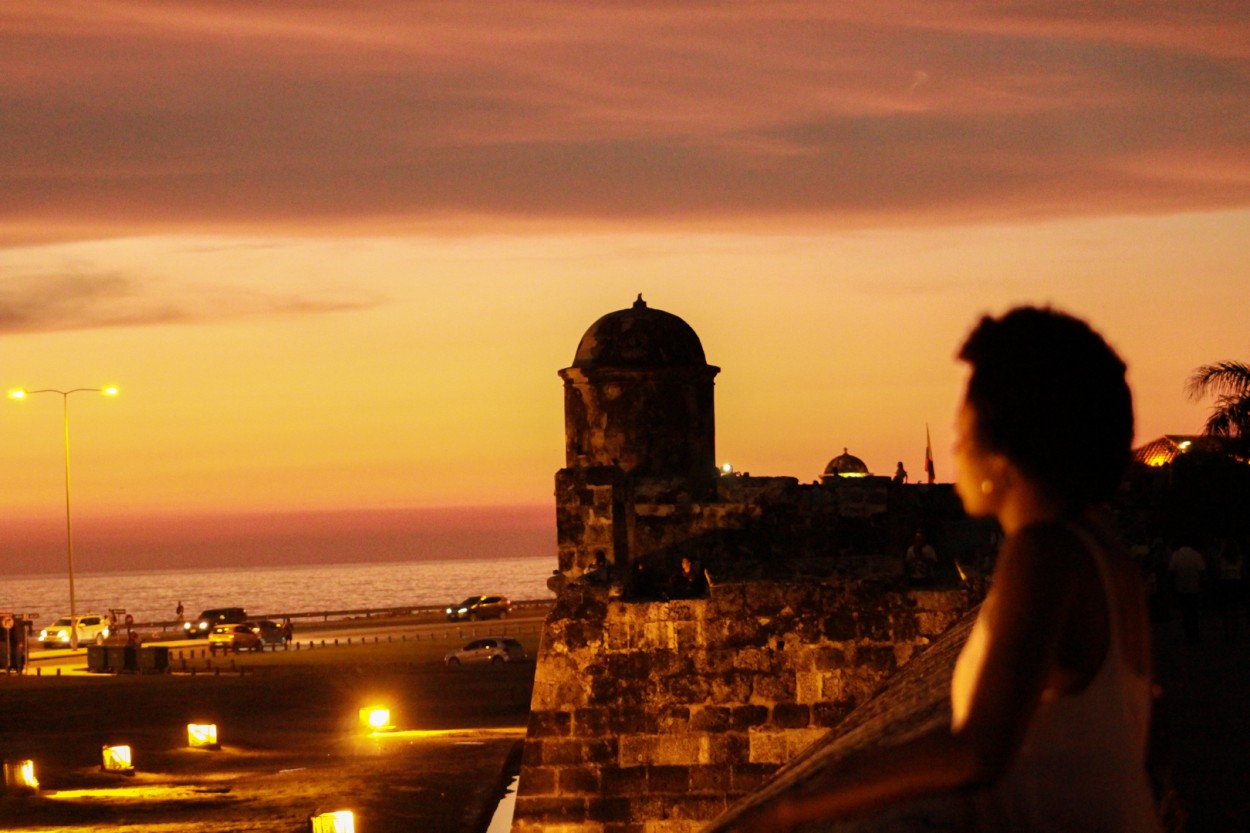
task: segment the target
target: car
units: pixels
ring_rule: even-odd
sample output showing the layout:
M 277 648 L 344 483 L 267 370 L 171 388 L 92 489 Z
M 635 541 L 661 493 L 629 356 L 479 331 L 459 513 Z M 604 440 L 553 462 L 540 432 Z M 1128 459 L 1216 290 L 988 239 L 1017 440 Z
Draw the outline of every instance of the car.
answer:
M 249 620 L 243 623 L 253 629 L 259 637 L 263 645 L 276 645 L 284 642 L 284 631 L 282 626 L 271 620 L 263 619 L 261 620 Z
M 500 663 L 524 661 L 527 657 L 524 647 L 516 639 L 505 637 L 488 637 L 472 640 L 460 649 L 446 654 L 444 660 L 446 665 L 454 667 L 464 664 L 481 663 L 502 664 Z
M 510 611 L 511 603 L 507 598 L 496 595 L 478 595 L 469 597 L 462 602 L 446 609 L 446 614 L 449 621 L 469 620 L 474 621 L 481 619 L 498 618 L 505 618 Z
M 110 633 L 108 617 L 94 613 L 85 613 L 77 616 L 77 640 L 79 644 L 93 643 L 99 645 L 104 643 Z M 40 631 L 39 642 L 46 648 L 71 647 L 70 629 L 71 617 L 65 616 L 59 618 L 53 623 Z
M 209 609 L 205 610 L 196 618 L 184 623 L 184 636 L 188 638 L 195 638 L 208 636 L 215 626 L 225 624 L 240 624 L 249 618 L 242 607 L 227 607 L 225 608 Z
M 219 648 L 227 652 L 232 651 L 239 652 L 245 650 L 258 651 L 263 649 L 264 643 L 258 628 L 252 624 L 244 623 L 235 624 L 219 624 L 214 627 L 208 637 L 210 651 L 214 652 Z

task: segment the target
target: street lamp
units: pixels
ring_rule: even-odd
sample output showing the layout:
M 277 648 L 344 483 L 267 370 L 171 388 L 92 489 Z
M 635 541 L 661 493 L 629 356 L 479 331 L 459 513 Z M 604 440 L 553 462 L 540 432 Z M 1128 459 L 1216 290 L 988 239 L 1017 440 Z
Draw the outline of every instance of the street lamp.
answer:
M 75 602 L 73 540 L 71 512 L 70 448 L 68 402 L 70 394 L 81 392 L 95 392 L 114 397 L 119 391 L 114 385 L 102 388 L 78 388 L 65 391 L 56 389 L 43 389 L 31 391 L 20 388 L 9 391 L 12 399 L 22 400 L 31 395 L 45 393 L 53 393 L 61 395 L 63 399 L 63 415 L 65 466 L 65 497 L 70 609 L 70 644 L 72 649 L 78 649 L 78 635 Z

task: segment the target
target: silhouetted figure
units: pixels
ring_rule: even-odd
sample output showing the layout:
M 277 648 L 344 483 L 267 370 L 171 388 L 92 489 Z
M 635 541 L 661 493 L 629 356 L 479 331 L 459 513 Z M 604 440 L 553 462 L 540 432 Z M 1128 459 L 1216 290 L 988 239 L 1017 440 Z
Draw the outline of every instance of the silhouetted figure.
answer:
M 898 484 L 905 484 L 908 480 L 908 474 L 901 460 L 897 464 L 896 470 L 893 477 L 893 483 Z
M 935 549 L 927 541 L 922 531 L 917 530 L 913 538 L 913 542 L 906 551 L 904 563 L 905 573 L 908 584 L 919 587 L 931 586 L 934 582 L 938 560 Z
M 705 572 L 694 563 L 691 559 L 683 557 L 681 561 L 681 568 L 670 580 L 668 588 L 668 596 L 672 599 L 688 599 L 706 596 L 708 588 L 708 582 Z
M 176 610 L 176 618 L 179 625 L 181 625 L 184 621 L 184 608 L 183 604 L 180 599 L 177 605 Z
M 1124 363 L 1085 322 L 1052 310 L 1025 307 L 980 322 L 959 352 L 972 368 L 958 420 L 955 488 L 969 516 L 997 520 L 1004 533 L 993 581 L 956 662 L 950 689 L 950 720 L 894 744 L 858 750 L 761 799 L 733 825 L 739 833 L 787 831 L 817 821 L 822 829 L 853 814 L 890 808 L 933 793 L 958 794 L 969 814 L 960 828 L 977 831 L 1062 831 L 1069 833 L 1157 833 L 1161 830 L 1145 765 L 1152 695 L 1149 634 L 1141 569 L 1114 537 L 1110 520 L 1100 507 L 1115 494 L 1131 457 L 1132 403 Z
M 648 600 L 659 600 L 662 596 L 661 589 L 658 585 L 654 571 L 642 562 L 638 560 L 632 567 L 630 580 L 629 595 L 632 599 L 643 601 Z
M 1215 558 L 1216 600 L 1220 613 L 1225 642 L 1236 642 L 1239 636 L 1240 620 L 1242 613 L 1244 577 L 1244 558 L 1241 549 L 1233 539 L 1225 537 L 1219 541 Z
M 1183 545 L 1173 552 L 1169 561 L 1169 568 L 1174 580 L 1174 598 L 1181 613 L 1186 643 L 1197 644 L 1201 638 L 1201 628 L 1200 624 L 1202 580 L 1206 567 L 1205 559 L 1197 549 L 1188 545 Z
M 288 648 L 293 639 L 293 624 L 289 617 L 284 619 L 282 630 L 283 646 Z
M 600 586 L 605 587 L 609 585 L 611 580 L 611 571 L 604 552 L 601 550 L 597 550 L 591 568 L 583 574 L 582 579 L 585 582 L 594 586 Z

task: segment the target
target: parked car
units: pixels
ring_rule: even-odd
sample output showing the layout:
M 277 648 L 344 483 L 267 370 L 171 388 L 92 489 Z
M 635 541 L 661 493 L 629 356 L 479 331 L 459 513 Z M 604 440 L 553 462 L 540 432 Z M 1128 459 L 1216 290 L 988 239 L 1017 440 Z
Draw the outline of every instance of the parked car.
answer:
M 480 595 L 469 597 L 459 604 L 446 608 L 446 614 L 449 621 L 455 621 L 467 619 L 471 621 L 492 618 L 505 618 L 510 611 L 511 603 L 507 598 L 495 595 Z
M 86 613 L 77 616 L 77 632 L 79 644 L 103 644 L 110 634 L 108 617 L 93 613 Z M 64 616 L 40 631 L 39 640 L 44 648 L 71 647 L 70 629 L 71 621 L 69 616 Z
M 225 624 L 240 624 L 249 618 L 242 607 L 228 607 L 205 610 L 196 618 L 184 623 L 183 627 L 187 638 L 196 638 L 209 635 L 215 626 Z
M 208 637 L 210 651 L 214 652 L 219 648 L 227 652 L 231 651 L 238 652 L 245 650 L 257 651 L 263 649 L 264 643 L 258 630 L 254 625 L 245 623 L 236 624 L 221 624 L 214 627 Z
M 522 661 L 528 658 L 524 648 L 516 639 L 504 637 L 488 637 L 470 641 L 462 649 L 445 654 L 444 663 L 449 666 L 458 666 L 462 664 L 481 663 L 490 663 L 495 664 Z

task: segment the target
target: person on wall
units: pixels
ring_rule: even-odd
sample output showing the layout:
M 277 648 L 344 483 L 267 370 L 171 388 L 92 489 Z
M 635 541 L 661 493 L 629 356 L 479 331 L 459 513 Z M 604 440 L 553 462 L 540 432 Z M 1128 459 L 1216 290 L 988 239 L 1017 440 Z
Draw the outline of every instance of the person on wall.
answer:
M 980 321 L 958 354 L 972 368 L 958 420 L 956 489 L 970 516 L 997 519 L 1004 533 L 991 587 L 956 664 L 950 692 L 951 721 L 903 743 L 846 757 L 745 812 L 731 827 L 756 833 L 890 807 L 905 799 L 972 787 L 972 829 L 984 831 L 1062 831 L 1066 833 L 1155 833 L 1160 830 L 1145 766 L 1152 691 L 1145 590 L 1141 572 L 1112 534 L 1100 505 L 1114 494 L 1129 461 L 1134 419 L 1124 363 L 1084 321 L 1049 309 L 1026 307 Z

